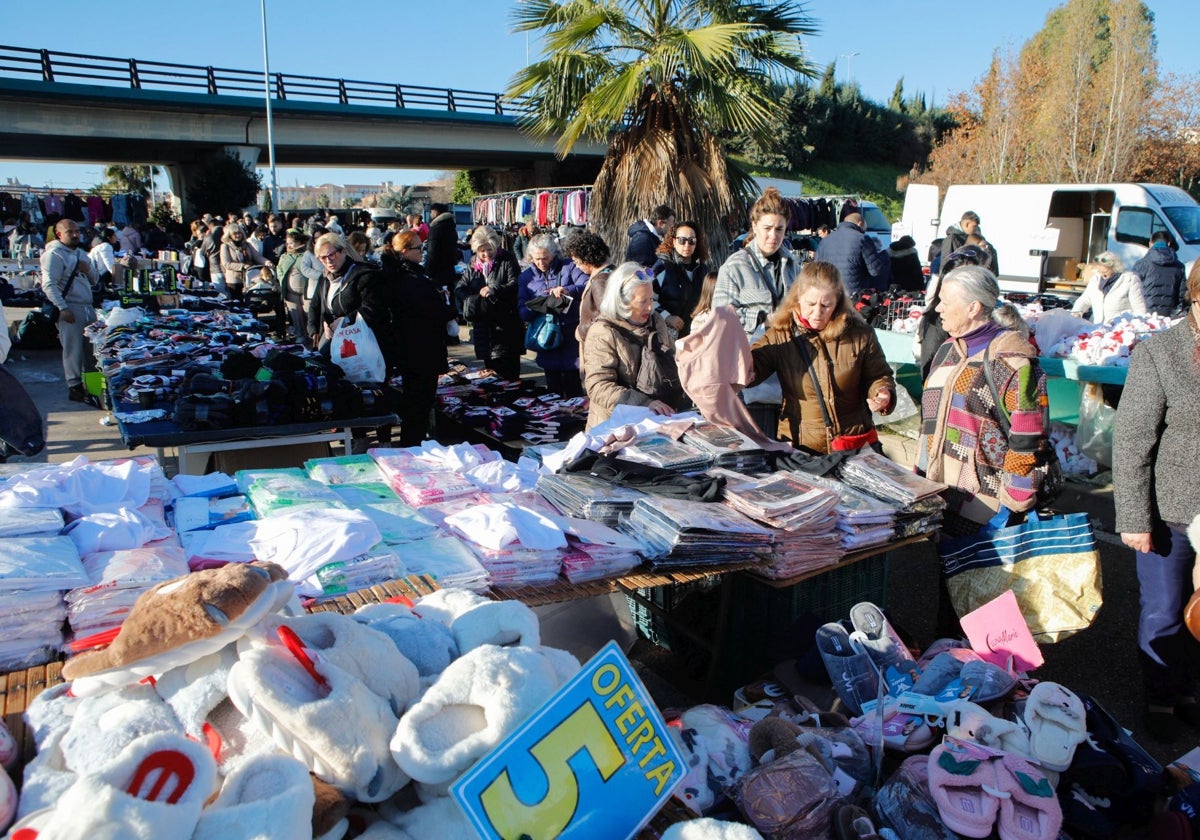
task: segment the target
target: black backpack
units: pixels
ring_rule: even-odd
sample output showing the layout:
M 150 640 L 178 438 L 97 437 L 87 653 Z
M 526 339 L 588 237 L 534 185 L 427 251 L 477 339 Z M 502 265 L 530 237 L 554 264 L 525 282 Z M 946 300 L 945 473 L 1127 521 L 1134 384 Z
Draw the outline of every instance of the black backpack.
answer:
M 35 350 L 40 349 L 54 349 L 60 347 L 57 328 L 50 315 L 40 309 L 35 309 L 29 311 L 17 328 L 16 334 L 17 344 L 23 349 Z

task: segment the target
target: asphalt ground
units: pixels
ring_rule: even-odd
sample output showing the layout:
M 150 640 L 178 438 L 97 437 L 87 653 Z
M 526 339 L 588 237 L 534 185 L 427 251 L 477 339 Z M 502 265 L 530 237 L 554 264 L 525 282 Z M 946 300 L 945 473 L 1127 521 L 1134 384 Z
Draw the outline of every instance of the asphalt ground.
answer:
M 1114 517 L 1111 486 L 1104 483 L 1084 484 L 1070 481 L 1055 507 L 1064 512 L 1087 511 L 1096 529 L 1104 584 L 1104 605 L 1092 627 L 1058 644 L 1041 646 L 1046 662 L 1033 675 L 1094 696 L 1160 761 L 1172 761 L 1200 743 L 1200 734 L 1191 731 L 1174 743 L 1159 743 L 1149 739 L 1142 722 L 1143 699 L 1136 644 L 1138 595 L 1133 552 L 1122 546 L 1112 532 Z M 13 458 L 11 462 L 66 462 L 81 454 L 92 460 L 129 455 L 115 426 L 100 425 L 104 412 L 68 399 L 58 350 L 25 351 L 15 347 L 7 367 L 21 381 L 48 419 L 48 444 L 44 453 L 29 459 Z M 938 566 L 934 547 L 928 543 L 891 552 L 888 562 L 885 608 L 893 622 L 916 644 L 924 646 L 934 639 Z M 731 698 L 705 697 L 683 686 L 694 665 L 655 645 L 640 640 L 630 653 L 660 706 L 686 705 L 705 698 L 731 703 Z M 893 437 L 886 442 L 889 455 L 902 461 L 912 445 Z M 470 343 L 449 348 L 455 358 L 470 359 L 473 355 Z M 525 357 L 524 375 L 537 376 L 531 357 Z M 171 475 L 174 469 L 173 453 L 167 449 L 164 466 Z M 821 699 L 822 686 L 813 685 L 813 693 Z M 145 448 L 134 453 L 152 453 Z

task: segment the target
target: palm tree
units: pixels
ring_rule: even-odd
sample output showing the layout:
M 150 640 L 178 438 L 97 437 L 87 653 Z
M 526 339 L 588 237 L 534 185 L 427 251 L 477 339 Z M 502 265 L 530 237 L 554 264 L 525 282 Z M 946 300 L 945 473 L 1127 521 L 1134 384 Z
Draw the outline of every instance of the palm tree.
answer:
M 524 128 L 538 138 L 558 137 L 556 152 L 564 158 L 583 137 L 609 142 L 609 148 L 595 183 L 590 213 L 594 226 L 618 256 L 625 252 L 627 226 L 660 203 L 672 205 L 679 219 L 692 218 L 704 228 L 712 251 L 723 258 L 730 240 L 726 222 L 742 214 L 745 196 L 752 187 L 747 176 L 727 161 L 722 137 L 737 131 L 768 142 L 772 111 L 778 107 L 769 94 L 771 83 L 793 81 L 793 74 L 816 75 L 803 53 L 799 36 L 815 34 L 817 28 L 796 2 L 764 0 L 523 0 L 512 13 L 515 31 L 543 31 L 544 57 L 515 75 L 507 94 L 528 104 Z

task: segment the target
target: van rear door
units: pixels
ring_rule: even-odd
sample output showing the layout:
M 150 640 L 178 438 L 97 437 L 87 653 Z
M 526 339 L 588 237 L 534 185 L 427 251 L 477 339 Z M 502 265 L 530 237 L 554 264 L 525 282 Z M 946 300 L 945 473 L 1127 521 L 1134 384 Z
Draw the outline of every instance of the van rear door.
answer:
M 938 228 L 939 210 L 938 206 L 939 192 L 937 185 L 911 183 L 907 186 L 902 214 L 901 225 L 907 234 L 915 240 L 918 253 L 923 264 L 928 264 L 928 251 L 933 241 L 939 237 Z

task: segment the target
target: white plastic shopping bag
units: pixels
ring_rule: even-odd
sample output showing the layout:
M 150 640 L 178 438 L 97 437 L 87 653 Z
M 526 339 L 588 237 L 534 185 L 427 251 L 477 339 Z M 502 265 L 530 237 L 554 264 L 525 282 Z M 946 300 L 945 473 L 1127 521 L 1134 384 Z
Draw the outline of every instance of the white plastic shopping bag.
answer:
M 333 334 L 330 346 L 330 358 L 340 367 L 351 382 L 360 383 L 375 383 L 384 382 L 386 378 L 386 365 L 374 333 L 361 317 L 356 313 L 342 320 Z

